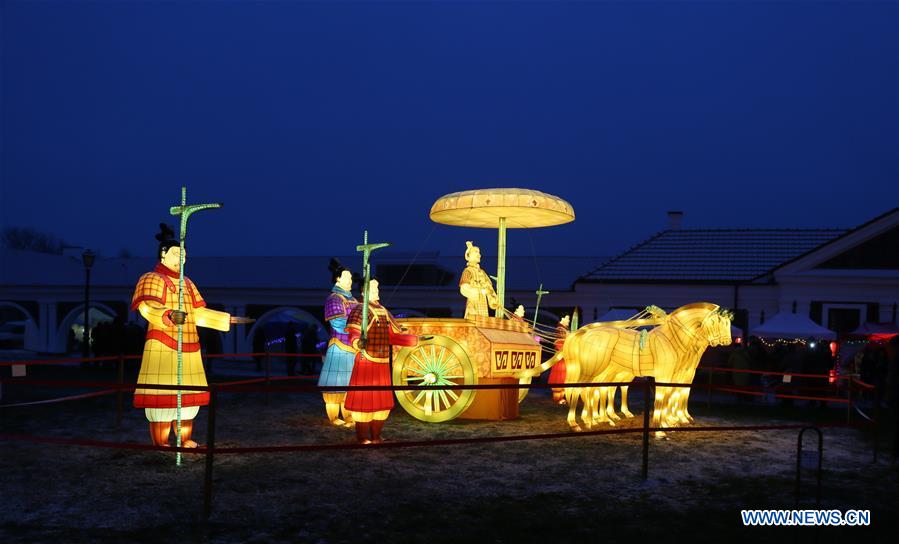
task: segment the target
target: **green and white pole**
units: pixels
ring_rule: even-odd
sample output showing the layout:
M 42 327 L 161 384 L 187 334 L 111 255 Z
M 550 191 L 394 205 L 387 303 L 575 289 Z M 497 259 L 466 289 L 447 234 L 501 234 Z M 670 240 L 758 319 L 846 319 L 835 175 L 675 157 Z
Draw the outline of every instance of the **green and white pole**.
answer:
M 363 252 L 363 301 L 361 337 L 364 341 L 367 337 L 367 333 L 369 305 L 370 264 L 369 259 L 371 254 L 374 250 L 389 246 L 391 243 L 382 243 L 368 244 L 368 232 L 364 230 L 363 245 L 357 245 L 356 250 Z
M 497 287 L 496 291 L 497 295 L 497 307 L 495 311 L 495 316 L 501 318 L 505 318 L 505 304 L 504 306 L 505 290 L 506 262 L 506 217 L 499 217 L 498 234 L 497 279 Z
M 181 187 L 181 205 L 170 207 L 170 215 L 180 215 L 179 251 L 179 281 L 178 312 L 183 311 L 184 305 L 184 249 L 187 230 L 187 222 L 191 214 L 204 209 L 221 208 L 223 204 L 217 203 L 193 205 L 187 206 L 186 201 L 186 187 Z M 177 328 L 177 385 L 182 385 L 183 377 L 183 324 L 179 324 Z M 177 392 L 176 425 L 176 447 L 181 448 L 181 426 L 182 392 L 179 388 Z M 179 450 L 176 454 L 176 465 L 180 466 L 182 458 L 181 452 Z
M 537 296 L 537 301 L 534 316 L 532 328 L 536 329 L 536 324 L 538 316 L 541 300 L 543 295 L 550 294 L 550 292 L 543 290 L 542 282 L 538 289 L 535 293 Z

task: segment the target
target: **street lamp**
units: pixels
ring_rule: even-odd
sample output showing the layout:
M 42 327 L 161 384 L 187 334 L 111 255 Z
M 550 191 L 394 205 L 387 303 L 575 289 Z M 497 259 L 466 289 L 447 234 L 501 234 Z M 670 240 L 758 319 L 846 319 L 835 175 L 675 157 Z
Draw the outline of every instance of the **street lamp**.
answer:
M 94 263 L 96 256 L 89 248 L 82 253 L 82 259 L 85 270 L 85 283 L 84 306 L 84 319 L 83 340 L 82 344 L 83 352 L 83 358 L 86 359 L 90 357 L 90 341 L 89 318 L 90 284 L 90 277 L 91 269 Z M 82 364 L 86 364 L 85 360 Z

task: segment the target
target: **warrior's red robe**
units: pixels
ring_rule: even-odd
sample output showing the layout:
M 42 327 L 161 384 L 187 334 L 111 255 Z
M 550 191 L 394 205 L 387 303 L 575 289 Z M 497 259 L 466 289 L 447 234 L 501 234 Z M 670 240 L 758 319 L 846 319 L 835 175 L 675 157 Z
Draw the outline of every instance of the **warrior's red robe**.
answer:
M 392 345 L 413 346 L 417 344 L 417 335 L 401 334 L 400 329 L 387 309 L 377 303 L 369 303 L 369 321 L 366 334 L 366 347 L 357 353 L 349 386 L 382 385 L 388 386 L 392 384 L 389 355 Z M 348 391 L 344 405 L 348 411 L 359 412 L 378 412 L 392 409 L 394 405 L 394 393 L 388 390 L 383 391 Z M 351 311 L 347 326 L 351 345 L 361 337 L 361 328 L 363 304 L 359 304 Z

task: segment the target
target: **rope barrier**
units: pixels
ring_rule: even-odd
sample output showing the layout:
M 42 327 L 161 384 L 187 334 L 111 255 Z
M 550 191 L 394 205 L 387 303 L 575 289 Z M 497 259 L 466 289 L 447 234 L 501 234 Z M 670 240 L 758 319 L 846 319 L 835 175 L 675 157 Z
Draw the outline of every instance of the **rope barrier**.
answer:
M 34 401 L 12 404 L 4 404 L 0 405 L 0 408 L 4 408 L 50 404 L 67 401 L 78 400 L 106 395 L 116 393 L 117 389 L 109 389 L 101 391 L 88 393 L 57 398 L 38 401 Z
M 651 432 L 742 432 L 770 430 L 791 430 L 804 428 L 808 424 L 775 424 L 772 425 L 668 427 L 639 427 L 593 430 L 577 432 L 547 433 L 431 440 L 390 441 L 377 444 L 344 443 L 330 444 L 303 444 L 276 446 L 236 447 L 216 447 L 178 448 L 166 446 L 159 446 L 130 442 L 122 442 L 13 434 L 0 434 L 0 440 L 28 442 L 116 449 L 149 450 L 201 454 L 211 453 L 220 454 L 276 453 L 382 448 L 430 447 L 556 439 L 619 434 L 631 434 Z M 816 425 L 820 428 L 862 428 L 867 426 L 853 423 L 823 423 Z
M 77 363 L 99 362 L 123 360 L 140 360 L 143 355 L 125 355 L 117 356 L 104 356 L 100 357 L 47 359 L 28 360 L 0 361 L 0 367 L 16 366 L 23 365 L 31 366 L 54 365 Z M 320 354 L 296 353 L 266 352 L 253 352 L 251 353 L 237 353 L 203 354 L 203 359 L 220 359 L 224 358 L 243 359 L 269 356 L 283 358 L 301 358 L 305 357 L 314 358 L 319 358 L 324 357 Z M 234 361 L 241 363 L 255 363 L 255 361 Z

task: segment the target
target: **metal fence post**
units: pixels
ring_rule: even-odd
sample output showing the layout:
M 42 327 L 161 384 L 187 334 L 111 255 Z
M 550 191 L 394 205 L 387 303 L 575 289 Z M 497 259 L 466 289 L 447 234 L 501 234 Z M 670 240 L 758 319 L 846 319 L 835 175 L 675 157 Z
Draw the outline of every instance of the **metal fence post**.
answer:
M 208 521 L 211 515 L 213 487 L 213 470 L 215 443 L 215 427 L 217 404 L 217 394 L 215 386 L 210 384 L 209 389 L 210 396 L 208 410 L 207 448 L 206 455 L 206 461 L 204 485 L 204 501 L 203 520 Z
M 643 429 L 642 456 L 642 478 L 645 482 L 648 476 L 649 433 L 650 419 L 650 413 L 653 408 L 650 402 L 650 391 L 651 385 L 654 379 L 651 376 L 644 379 L 644 393 L 643 398 L 644 406 Z
M 804 432 L 810 429 L 815 431 L 818 435 L 818 441 L 816 479 L 816 507 L 820 506 L 821 492 L 821 479 L 822 467 L 823 445 L 823 433 L 816 427 L 804 427 L 799 432 L 797 444 L 796 479 L 795 484 L 795 505 L 797 509 L 799 508 L 801 481 L 803 438 Z
M 117 362 L 117 384 L 119 387 L 116 392 L 116 426 L 118 429 L 121 425 L 123 414 L 123 391 L 121 388 L 124 383 L 124 355 L 120 353 Z

